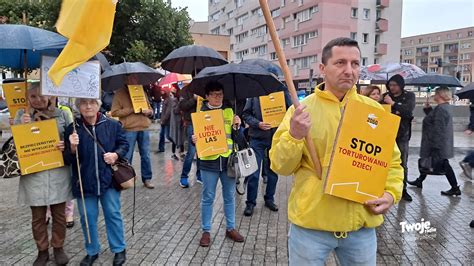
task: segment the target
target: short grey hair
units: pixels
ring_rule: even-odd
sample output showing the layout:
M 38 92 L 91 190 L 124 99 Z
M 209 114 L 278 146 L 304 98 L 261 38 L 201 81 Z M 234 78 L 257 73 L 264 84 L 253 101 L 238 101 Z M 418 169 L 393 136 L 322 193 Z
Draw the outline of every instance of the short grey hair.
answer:
M 444 86 L 440 87 L 439 87 L 435 90 L 435 94 L 437 94 L 445 101 L 450 101 L 452 98 L 452 94 L 449 88 Z
M 83 102 L 81 101 L 92 100 L 96 101 L 99 107 L 100 108 L 102 104 L 102 101 L 99 99 L 82 98 L 76 98 L 75 101 L 75 107 L 76 107 L 78 111 L 80 106 L 80 104 Z

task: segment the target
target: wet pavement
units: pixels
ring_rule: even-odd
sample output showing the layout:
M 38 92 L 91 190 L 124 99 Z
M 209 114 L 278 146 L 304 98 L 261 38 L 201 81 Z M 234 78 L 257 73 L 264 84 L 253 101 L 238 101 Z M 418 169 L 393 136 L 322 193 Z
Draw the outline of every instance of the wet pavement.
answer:
M 195 182 L 194 174 L 190 178 L 190 188 L 184 189 L 178 185 L 182 162 L 171 159 L 170 147 L 167 143 L 167 152 L 158 154 L 152 153 L 154 190 L 149 190 L 140 185 L 136 188 L 135 235 L 131 232 L 133 201 L 133 190 L 122 192 L 122 212 L 125 220 L 128 265 L 179 265 L 198 264 L 283 265 L 288 264 L 287 233 L 288 229 L 287 210 L 287 199 L 291 189 L 292 177 L 280 177 L 276 194 L 276 202 L 281 209 L 277 212 L 272 212 L 263 206 L 263 196 L 264 186 L 261 182 L 257 206 L 252 217 L 244 217 L 245 197 L 237 196 L 236 219 L 236 227 L 246 239 L 244 243 L 235 243 L 225 238 L 225 223 L 222 200 L 219 186 L 214 209 L 211 246 L 207 248 L 199 247 L 198 242 L 201 235 L 200 224 L 200 185 Z M 449 189 L 449 184 L 444 176 L 428 176 L 422 189 L 409 187 L 409 192 L 413 197 L 413 202 L 401 202 L 390 210 L 386 217 L 385 223 L 377 229 L 378 243 L 377 263 L 381 265 L 417 264 L 432 265 L 473 265 L 473 232 L 468 223 L 474 218 L 472 181 L 462 175 L 458 162 L 462 159 L 469 147 L 474 147 L 473 137 L 466 137 L 460 132 L 455 132 L 456 157 L 450 160 L 462 189 L 462 196 L 453 198 L 440 195 L 440 191 Z M 18 178 L 0 180 L 0 265 L 30 265 L 36 256 L 37 252 L 31 233 L 31 216 L 29 208 L 17 205 Z M 65 249 L 71 258 L 71 265 L 77 265 L 85 254 L 83 246 L 84 240 L 77 215 L 75 216 L 76 225 L 72 229 L 68 229 Z M 410 150 L 409 179 L 415 179 L 418 173 L 417 166 L 420 132 L 414 132 Z M 111 265 L 113 255 L 108 248 L 103 217 L 100 216 L 99 228 L 101 237 L 102 251 L 97 264 Z M 430 224 L 431 229 L 421 234 L 414 231 L 408 232 L 407 228 L 422 221 Z M 152 151 L 156 150 L 157 133 L 152 133 Z M 137 152 L 134 157 L 134 165 L 139 166 L 139 157 Z M 327 264 L 331 265 L 335 264 L 334 258 L 330 255 Z M 402 229 L 402 222 L 406 223 Z

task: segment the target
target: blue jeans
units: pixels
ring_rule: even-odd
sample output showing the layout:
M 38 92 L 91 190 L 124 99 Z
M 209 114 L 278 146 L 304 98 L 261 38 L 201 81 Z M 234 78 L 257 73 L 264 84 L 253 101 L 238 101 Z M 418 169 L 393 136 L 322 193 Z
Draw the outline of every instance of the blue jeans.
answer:
M 169 129 L 170 131 L 170 126 L 168 125 L 161 125 L 159 140 L 158 149 L 160 151 L 165 151 L 165 138 L 169 140 L 170 140 L 170 134 Z
M 108 242 L 110 248 L 113 253 L 121 253 L 126 247 L 123 221 L 121 211 L 120 192 L 110 187 L 104 194 L 98 197 L 87 197 L 84 199 L 87 213 L 89 230 L 91 239 L 91 244 L 88 243 L 87 230 L 85 224 L 85 218 L 84 216 L 82 198 L 77 198 L 78 209 L 80 214 L 82 229 L 85 241 L 85 246 L 87 254 L 92 256 L 100 253 L 100 242 L 98 232 L 98 220 L 99 212 L 98 203 L 100 199 L 104 216 Z
M 126 137 L 129 144 L 129 149 L 126 156 L 127 160 L 132 164 L 133 155 L 135 147 L 135 143 L 138 142 L 138 145 L 141 162 L 141 170 L 142 182 L 152 179 L 152 174 L 150 156 L 150 146 L 149 131 L 126 131 Z
M 258 170 L 253 174 L 248 177 L 247 190 L 247 199 L 246 204 L 255 206 L 258 192 L 259 181 L 260 177 L 260 170 L 262 166 L 262 161 L 267 177 L 266 192 L 264 196 L 265 201 L 273 202 L 278 179 L 278 175 L 270 169 L 270 160 L 263 160 L 267 155 L 268 150 L 271 148 L 271 140 L 251 139 L 250 142 L 250 146 L 255 152 L 258 166 Z
M 224 200 L 224 212 L 226 219 L 226 226 L 227 230 L 231 230 L 235 228 L 235 179 L 228 177 L 225 171 L 221 172 L 217 171 L 213 171 L 201 170 L 202 183 L 201 213 L 202 225 L 203 231 L 210 232 L 211 228 L 213 212 L 213 205 L 215 197 L 217 184 L 218 180 L 221 180 L 223 200 Z
M 374 228 L 362 228 L 357 231 L 347 232 L 347 238 L 336 238 L 333 232 L 305 229 L 291 223 L 288 242 L 289 254 L 289 265 L 324 265 L 324 264 L 329 253 L 334 250 L 339 261 L 342 266 L 349 265 L 376 265 L 376 260 L 377 242 L 376 233 Z
M 193 161 L 195 157 L 196 153 L 196 148 L 192 141 L 193 129 L 193 127 L 191 123 L 190 125 L 188 125 L 186 129 L 188 141 L 188 144 L 187 153 L 183 163 L 183 167 L 182 171 L 181 178 L 188 178 L 189 173 L 191 169 Z M 199 164 L 199 160 L 197 160 L 196 165 L 197 170 L 196 171 L 196 177 L 200 177 Z

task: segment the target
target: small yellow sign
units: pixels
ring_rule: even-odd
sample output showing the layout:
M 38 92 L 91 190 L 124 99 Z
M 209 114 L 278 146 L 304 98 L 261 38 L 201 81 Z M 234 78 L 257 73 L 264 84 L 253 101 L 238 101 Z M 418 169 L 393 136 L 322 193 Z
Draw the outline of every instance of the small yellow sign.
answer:
M 7 83 L 2 85 L 8 109 L 10 113 L 10 118 L 15 118 L 17 111 L 21 109 L 28 110 L 26 83 L 24 82 L 18 82 L 16 83 Z
M 142 85 L 128 85 L 129 92 L 133 107 L 135 113 L 141 113 L 143 109 L 144 110 L 148 110 L 151 109 L 148 102 L 147 98 Z
M 198 158 L 224 153 L 228 151 L 227 139 L 225 130 L 224 121 L 223 111 L 220 109 L 216 110 L 191 113 L 194 132 L 194 134 L 197 138 L 196 146 L 197 154 Z
M 11 128 L 14 141 L 17 151 L 21 172 L 22 175 L 29 174 L 55 168 L 62 167 L 64 164 L 62 152 L 56 147 L 60 140 L 56 120 L 54 119 L 46 120 L 24 124 L 14 125 Z
M 285 92 L 281 91 L 270 94 L 266 96 L 260 96 L 260 102 L 263 122 L 272 124 L 272 128 L 278 127 L 283 119 L 285 115 L 286 111 L 286 107 L 284 93 Z
M 200 112 L 203 104 L 204 98 L 200 96 L 197 96 L 196 112 Z
M 382 106 L 385 110 L 386 111 L 390 113 L 391 113 L 391 105 L 389 104 L 382 104 Z
M 363 103 L 356 100 L 349 100 L 345 108 L 344 113 L 339 126 L 338 132 L 332 154 L 328 172 L 326 178 L 325 193 L 328 194 L 360 203 L 381 197 L 383 195 L 391 159 L 395 144 L 395 140 L 398 130 L 400 119 L 399 117 L 383 110 Z

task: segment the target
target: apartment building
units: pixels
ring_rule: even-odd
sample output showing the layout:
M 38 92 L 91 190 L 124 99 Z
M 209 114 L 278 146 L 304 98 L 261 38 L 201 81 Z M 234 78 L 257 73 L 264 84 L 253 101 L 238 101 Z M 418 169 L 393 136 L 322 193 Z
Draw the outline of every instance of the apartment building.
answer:
M 455 76 L 465 85 L 473 81 L 474 67 L 473 69 L 474 46 L 474 27 L 457 29 L 402 38 L 401 43 L 401 61 L 416 65 L 428 73 L 436 73 Z
M 402 0 L 267 0 L 286 56 L 287 62 L 300 89 L 307 88 L 311 71 L 314 79 L 320 77 L 319 66 L 323 46 L 330 40 L 337 37 L 346 36 L 357 40 L 360 45 L 363 65 L 378 63 L 399 62 L 402 4 Z M 230 61 L 239 62 L 244 59 L 261 58 L 273 61 L 278 64 L 277 57 L 258 0 L 209 0 L 209 28 L 211 34 L 225 34 L 230 36 Z
M 206 22 L 195 22 L 191 22 L 190 32 L 193 39 L 193 44 L 198 45 L 204 46 L 212 48 L 218 52 L 227 60 L 229 60 L 230 50 L 229 52 L 230 44 L 230 36 L 226 35 L 217 35 L 209 33 L 209 22 L 205 21 Z

